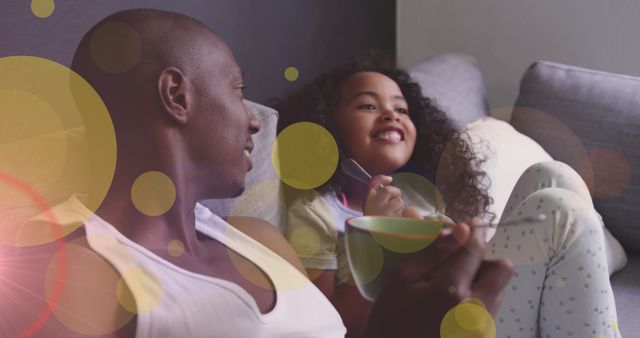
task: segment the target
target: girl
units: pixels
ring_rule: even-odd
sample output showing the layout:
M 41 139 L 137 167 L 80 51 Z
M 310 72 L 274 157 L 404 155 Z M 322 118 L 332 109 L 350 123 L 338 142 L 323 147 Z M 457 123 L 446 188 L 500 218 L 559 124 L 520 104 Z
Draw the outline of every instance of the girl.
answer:
M 487 194 L 486 174 L 477 168 L 481 161 L 474 156 L 464 135 L 456 132 L 446 115 L 432 104 L 431 100 L 422 96 L 420 87 L 405 72 L 371 60 L 360 60 L 324 75 L 292 95 L 276 108 L 282 113 L 281 127 L 302 120 L 318 123 L 330 131 L 338 143 L 341 159 L 351 157 L 373 176 L 375 188 L 346 176 L 339 170 L 317 191 L 301 192 L 289 206 L 287 232 L 288 239 L 300 256 L 314 282 L 333 303 L 342 316 L 350 337 L 357 337 L 366 318 L 370 303 L 361 297 L 351 279 L 341 238 L 346 218 L 367 214 L 416 216 L 416 210 L 405 208 L 400 190 L 390 185 L 390 174 L 401 171 L 418 173 L 435 184 L 445 203 L 447 216 L 458 222 L 477 223 L 479 218 L 492 220 L 492 215 L 487 210 L 492 201 Z M 495 321 L 498 337 L 619 337 L 615 308 L 606 266 L 602 228 L 591 202 L 588 190 L 578 174 L 560 162 L 535 164 L 523 174 L 512 193 L 501 221 L 508 221 L 541 214 L 546 216 L 543 222 L 500 228 L 489 243 L 489 258 L 507 258 L 515 263 L 515 272 Z M 437 213 L 440 208 L 433 203 L 419 206 L 430 213 Z

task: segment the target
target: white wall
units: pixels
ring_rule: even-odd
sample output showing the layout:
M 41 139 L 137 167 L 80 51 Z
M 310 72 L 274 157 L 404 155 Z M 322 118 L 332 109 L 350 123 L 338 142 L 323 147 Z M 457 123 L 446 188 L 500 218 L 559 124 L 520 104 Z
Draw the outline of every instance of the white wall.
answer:
M 491 113 L 502 118 L 509 118 L 505 107 L 512 106 L 517 96 L 519 80 L 526 69 L 533 61 L 541 59 L 601 70 L 640 76 L 640 0 L 397 0 L 397 41 L 398 61 L 403 68 L 413 66 L 428 56 L 444 52 L 461 52 L 476 56 L 484 76 L 491 107 L 498 110 Z

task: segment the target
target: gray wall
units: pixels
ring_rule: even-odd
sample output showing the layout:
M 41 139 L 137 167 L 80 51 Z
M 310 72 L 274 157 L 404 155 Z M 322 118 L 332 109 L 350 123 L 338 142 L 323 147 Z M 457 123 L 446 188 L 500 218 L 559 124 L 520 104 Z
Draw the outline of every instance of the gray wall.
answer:
M 176 11 L 193 16 L 216 30 L 228 42 L 245 74 L 248 98 L 258 102 L 263 102 L 272 97 L 280 97 L 332 66 L 362 54 L 373 48 L 395 54 L 395 1 L 373 0 L 198 0 L 57 0 L 55 12 L 49 18 L 39 19 L 31 13 L 29 0 L 13 1 L 3 0 L 0 6 L 0 57 L 11 55 L 33 55 L 47 58 L 69 66 L 76 45 L 84 33 L 101 18 L 122 9 L 145 7 Z M 290 66 L 298 67 L 301 77 L 292 84 L 283 77 L 283 70 Z
M 490 0 L 400 0 L 398 4 L 397 52 L 399 63 L 404 66 L 413 66 L 427 56 L 444 52 L 462 52 L 476 56 L 485 78 L 490 102 L 494 109 L 513 105 L 517 94 L 519 81 L 525 70 L 533 61 L 541 59 L 607 71 L 640 76 L 640 0 Z M 503 109 L 496 114 L 504 115 L 509 109 Z

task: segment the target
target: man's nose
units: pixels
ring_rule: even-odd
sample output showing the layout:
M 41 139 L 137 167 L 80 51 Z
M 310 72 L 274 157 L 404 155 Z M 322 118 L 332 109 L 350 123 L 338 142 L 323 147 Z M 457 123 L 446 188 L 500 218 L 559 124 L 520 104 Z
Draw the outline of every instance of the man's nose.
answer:
M 261 124 L 257 117 L 253 112 L 252 110 L 245 106 L 245 108 L 247 112 L 249 120 L 249 130 L 251 134 L 256 134 L 261 128 Z

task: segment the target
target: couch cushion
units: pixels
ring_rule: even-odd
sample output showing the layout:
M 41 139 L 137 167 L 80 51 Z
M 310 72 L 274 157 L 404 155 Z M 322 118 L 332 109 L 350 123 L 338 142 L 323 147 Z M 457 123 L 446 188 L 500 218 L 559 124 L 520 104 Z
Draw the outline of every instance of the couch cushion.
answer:
M 526 72 L 521 83 L 520 92 L 512 116 L 512 125 L 518 130 L 538 142 L 555 159 L 567 163 L 580 173 L 591 190 L 596 208 L 602 214 L 605 224 L 628 251 L 640 252 L 640 198 L 640 150 L 637 139 L 640 135 L 640 78 L 596 71 L 554 63 L 540 61 L 533 64 Z
M 262 125 L 259 132 L 253 136 L 255 146 L 251 156 L 254 168 L 247 174 L 245 191 L 239 198 L 215 199 L 203 201 L 201 203 L 221 217 L 231 216 L 251 216 L 261 218 L 275 225 L 283 224 L 282 219 L 284 212 L 284 203 L 282 199 L 282 190 L 280 182 L 272 166 L 271 154 L 272 145 L 275 139 L 278 117 L 278 113 L 274 110 L 265 106 L 249 101 L 245 101 L 246 105 L 256 116 Z
M 485 89 L 482 75 L 473 57 L 462 54 L 451 53 L 433 56 L 408 70 L 413 79 L 421 85 L 423 95 L 434 99 L 438 107 L 446 113 L 449 118 L 453 120 L 455 126 L 460 129 L 481 117 L 488 115 L 488 106 L 485 96 Z
M 507 123 L 492 117 L 485 117 L 466 126 L 464 130 L 468 136 L 473 151 L 484 160 L 480 168 L 486 172 L 490 182 L 488 193 L 493 199 L 493 203 L 490 207 L 490 211 L 494 213 L 496 217 L 495 221 L 500 220 L 509 197 L 519 178 L 528 167 L 538 162 L 551 161 L 551 156 L 537 143 L 527 136 L 520 133 Z

